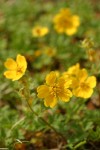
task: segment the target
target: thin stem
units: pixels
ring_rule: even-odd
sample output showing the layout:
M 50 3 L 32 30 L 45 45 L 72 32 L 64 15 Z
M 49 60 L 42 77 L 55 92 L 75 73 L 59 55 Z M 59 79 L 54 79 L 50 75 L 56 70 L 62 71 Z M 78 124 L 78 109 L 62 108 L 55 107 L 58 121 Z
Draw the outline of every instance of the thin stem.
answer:
M 30 100 L 30 94 L 29 85 L 26 78 L 22 78 L 24 79 L 22 80 L 21 81 L 25 88 L 24 91 L 25 89 L 25 93 L 24 97 L 28 105 L 28 106 L 30 109 L 33 115 L 34 114 L 36 116 L 49 127 L 58 135 L 63 139 L 66 144 L 66 140 L 64 136 L 62 136 L 64 135 L 60 133 L 52 126 L 43 118 L 39 116 L 38 115 L 32 108 L 28 101 L 29 98 Z
M 8 150 L 8 148 L 0 148 L 0 150 Z
M 8 132 L 7 137 L 8 138 L 10 138 L 12 130 L 18 125 L 26 118 L 24 117 L 22 118 L 14 124 Z
M 75 150 L 81 146 L 85 144 L 86 144 L 86 140 L 85 140 L 81 142 L 80 142 L 75 146 L 74 146 L 73 150 Z
M 27 99 L 26 100 L 26 101 L 32 113 L 36 114 L 34 115 L 36 116 L 43 122 L 46 124 L 58 135 L 66 142 L 66 140 L 64 136 L 60 133 L 52 126 L 44 119 L 43 118 L 38 116 L 38 115 L 32 108 L 29 103 Z

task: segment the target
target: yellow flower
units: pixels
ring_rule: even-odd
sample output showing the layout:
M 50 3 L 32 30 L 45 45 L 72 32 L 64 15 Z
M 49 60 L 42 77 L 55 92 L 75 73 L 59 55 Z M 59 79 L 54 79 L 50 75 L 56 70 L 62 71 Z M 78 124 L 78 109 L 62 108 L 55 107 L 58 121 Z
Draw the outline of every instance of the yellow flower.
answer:
M 65 33 L 70 36 L 76 33 L 77 31 L 78 26 L 80 25 L 80 21 L 79 16 L 75 15 L 72 15 L 71 11 L 69 10 L 71 9 L 65 8 L 63 9 L 61 9 L 59 13 L 56 15 L 55 16 L 53 20 L 53 21 L 55 25 L 55 30 L 59 33 Z
M 77 97 L 85 98 L 89 98 L 92 94 L 93 93 L 93 89 L 96 85 L 96 78 L 93 76 L 88 77 L 88 74 L 86 69 L 80 69 L 80 66 L 77 62 L 77 64 L 69 68 L 68 71 L 64 72 L 63 75 L 65 78 L 70 78 L 68 79 L 72 80 L 72 82 L 70 86 L 72 90 L 74 96 L 75 95 Z
M 93 89 L 96 85 L 96 80 L 95 76 L 92 76 L 88 77 L 88 73 L 87 73 L 86 69 L 81 69 L 79 72 L 79 73 L 76 79 L 76 83 L 74 80 L 75 84 L 75 88 L 73 88 L 73 93 L 76 97 L 87 98 L 91 97 L 92 93 L 93 93 Z
M 50 106 L 52 109 L 57 103 L 57 99 L 59 99 L 65 102 L 67 102 L 71 99 L 69 98 L 72 97 L 72 92 L 68 89 L 71 83 L 71 81 L 66 79 L 63 77 L 59 77 L 57 73 L 53 71 L 49 73 L 46 77 L 46 84 L 42 85 L 40 85 L 37 89 L 39 99 L 40 98 L 44 98 L 44 102 L 45 106 L 48 106 L 46 107 Z
M 37 26 L 32 29 L 32 33 L 33 37 L 42 37 L 46 35 L 49 31 L 49 29 L 47 27 Z
M 68 69 L 69 70 L 65 72 L 64 71 L 63 76 L 69 78 L 71 81 L 72 79 L 72 82 L 70 86 L 72 88 L 76 87 L 77 79 L 78 74 L 80 70 L 80 64 L 78 63 L 75 65 L 74 65 Z
M 25 73 L 27 67 L 27 63 L 25 57 L 19 54 L 18 53 L 16 60 L 16 61 L 11 58 L 8 58 L 4 64 L 5 66 L 8 70 L 9 71 L 5 71 L 4 74 L 5 77 L 12 80 L 12 81 L 19 80 Z

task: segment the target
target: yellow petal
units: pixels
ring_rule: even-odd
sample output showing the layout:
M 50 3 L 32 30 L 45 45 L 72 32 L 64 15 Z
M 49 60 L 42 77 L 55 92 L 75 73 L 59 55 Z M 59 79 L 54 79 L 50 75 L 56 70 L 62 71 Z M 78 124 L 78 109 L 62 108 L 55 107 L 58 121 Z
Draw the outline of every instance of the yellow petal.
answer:
M 75 65 L 74 65 L 68 69 L 67 73 L 69 73 L 67 74 L 77 75 L 80 69 L 80 64 L 78 63 Z
M 94 88 L 96 85 L 96 77 L 95 76 L 91 76 L 87 78 L 86 83 L 92 88 Z
M 65 76 L 63 76 L 59 78 L 57 82 L 58 83 L 60 87 L 64 86 L 65 82 L 66 84 L 66 78 L 68 77 Z
M 69 77 L 68 79 L 68 76 L 64 75 L 65 76 L 60 77 L 57 83 L 58 83 L 58 84 L 61 88 L 65 86 L 67 88 L 71 85 L 72 81 Z
M 16 72 L 16 75 L 13 79 L 13 81 L 18 80 L 25 74 L 21 72 Z
M 23 71 L 24 73 L 27 67 L 27 63 L 25 57 L 19 54 L 18 53 L 16 61 L 18 66 L 19 67 L 23 69 Z
M 86 98 L 92 97 L 91 96 L 93 92 L 93 89 L 89 88 L 88 87 L 87 91 L 79 87 L 79 88 L 73 90 L 73 94 L 77 97 Z
M 42 85 L 37 88 L 38 95 L 36 95 L 40 98 L 44 98 L 48 96 L 49 92 L 49 87 L 45 85 Z
M 57 78 L 56 72 L 53 71 L 49 73 L 46 77 L 46 81 L 47 85 L 51 85 L 50 86 L 54 85 L 55 82 Z
M 64 32 L 64 28 L 58 24 L 56 25 L 55 26 L 55 30 L 59 33 L 63 33 Z
M 72 92 L 68 89 L 64 89 L 63 91 L 58 94 L 58 96 L 60 99 L 61 100 L 65 102 L 67 102 L 71 99 L 69 98 L 72 97 Z
M 72 79 L 72 83 L 70 87 L 73 89 L 73 88 L 77 88 L 79 86 L 79 82 L 77 78 L 75 77 L 70 78 Z
M 84 94 L 82 89 L 79 87 L 80 88 L 73 89 L 73 95 L 75 95 L 77 97 L 82 97 L 83 99 Z
M 49 95 L 49 96 L 45 98 L 44 103 L 46 107 L 50 106 L 52 108 L 57 104 L 57 100 L 55 96 Z
M 80 21 L 79 16 L 75 15 L 72 16 L 73 26 L 78 27 L 80 25 Z
M 66 29 L 65 33 L 70 36 L 76 33 L 77 32 L 77 28 L 75 27 L 70 28 Z
M 7 60 L 4 64 L 7 69 L 14 70 L 17 68 L 17 65 L 15 61 L 11 58 L 7 59 Z
M 81 71 L 80 69 L 78 76 L 79 82 L 83 82 L 87 79 L 88 75 L 87 70 L 86 69 L 82 69 Z
M 61 21 L 61 14 L 58 14 L 54 16 L 53 21 L 54 23 L 58 23 L 59 21 L 60 19 Z
M 4 74 L 5 77 L 9 79 L 13 79 L 12 80 L 16 77 L 16 71 L 5 71 Z
M 42 30 L 42 36 L 46 35 L 49 31 L 47 27 L 44 27 Z
M 90 98 L 92 96 L 93 90 L 91 87 L 90 89 L 87 90 L 89 91 L 84 91 L 84 97 L 82 98 Z
M 71 12 L 69 8 L 62 8 L 60 11 L 63 16 L 65 16 L 65 14 L 68 16 L 72 15 L 71 14 Z

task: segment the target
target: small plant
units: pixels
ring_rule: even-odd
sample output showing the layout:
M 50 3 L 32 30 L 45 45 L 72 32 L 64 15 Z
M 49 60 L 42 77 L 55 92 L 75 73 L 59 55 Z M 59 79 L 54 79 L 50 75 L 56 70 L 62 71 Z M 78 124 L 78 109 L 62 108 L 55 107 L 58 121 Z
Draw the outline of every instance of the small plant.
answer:
M 98 150 L 100 146 L 100 62 L 99 64 L 100 56 L 99 47 L 100 35 L 98 34 L 99 30 L 99 21 L 98 16 L 99 9 L 98 4 L 89 0 L 62 1 L 39 1 L 41 0 L 33 1 L 25 0 L 5 1 L 3 0 L 0 4 L 0 80 L 0 149 L 19 150 L 48 150 L 55 149 L 60 150 L 64 149 L 73 150 Z

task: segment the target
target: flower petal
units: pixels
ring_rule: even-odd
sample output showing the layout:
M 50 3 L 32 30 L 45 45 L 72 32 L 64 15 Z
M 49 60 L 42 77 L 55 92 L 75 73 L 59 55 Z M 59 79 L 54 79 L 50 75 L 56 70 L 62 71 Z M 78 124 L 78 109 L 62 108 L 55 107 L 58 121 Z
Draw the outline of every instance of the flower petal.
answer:
M 92 88 L 88 88 L 88 90 L 87 91 L 82 89 L 82 88 L 79 87 L 79 88 L 73 90 L 73 94 L 77 97 L 86 98 L 92 97 L 91 96 L 93 92 L 93 89 Z
M 65 16 L 66 13 L 66 16 L 71 16 L 71 12 L 69 8 L 62 8 L 60 11 L 63 16 Z
M 46 85 L 42 85 L 37 88 L 38 96 L 40 98 L 44 98 L 48 96 L 49 92 L 49 87 Z
M 74 65 L 68 69 L 67 73 L 73 75 L 77 75 L 80 69 L 80 64 L 78 63 L 75 65 Z
M 57 83 L 58 83 L 59 87 L 64 87 L 68 88 L 71 84 L 72 82 L 71 78 L 68 77 L 70 76 L 65 75 L 61 77 L 60 77 Z
M 7 69 L 14 70 L 17 68 L 17 65 L 15 61 L 11 58 L 7 59 L 7 60 L 4 64 Z
M 50 30 L 46 27 L 43 27 L 42 32 L 42 36 L 46 35 L 49 31 Z
M 25 57 L 19 54 L 18 53 L 16 61 L 17 63 L 18 67 L 22 68 L 22 69 L 24 73 L 27 67 L 27 63 Z
M 25 74 L 21 72 L 16 72 L 16 77 L 13 78 L 13 81 L 18 80 Z
M 79 80 L 75 77 L 72 76 L 71 79 L 72 79 L 72 83 L 70 87 L 73 89 L 73 88 L 77 88 L 79 85 Z
M 71 99 L 69 98 L 72 97 L 72 92 L 68 89 L 64 89 L 63 91 L 58 94 L 58 96 L 60 99 L 61 100 L 65 102 L 67 102 Z
M 49 72 L 51 73 L 46 76 L 46 81 L 47 85 L 51 85 L 50 86 L 54 85 L 55 82 L 57 78 L 56 72 L 52 71 L 53 72 Z
M 91 76 L 87 78 L 86 83 L 92 88 L 94 88 L 96 85 L 96 77 L 95 76 Z
M 66 29 L 65 33 L 69 35 L 70 36 L 76 33 L 77 32 L 77 28 L 75 27 L 70 28 Z
M 84 91 L 84 97 L 82 98 L 88 98 L 92 96 L 93 90 L 91 87 L 90 89 L 87 90 L 89 91 Z
M 77 15 L 73 15 L 72 18 L 73 22 L 73 26 L 74 26 L 78 27 L 80 24 L 80 20 L 78 16 Z
M 12 80 L 16 77 L 16 71 L 5 71 L 4 74 L 5 77 L 9 79 L 13 79 Z
M 84 82 L 88 76 L 87 70 L 86 69 L 82 69 L 81 71 L 80 69 L 78 76 L 79 82 Z
M 57 104 L 57 100 L 55 96 L 51 95 L 49 95 L 49 96 L 45 98 L 44 103 L 46 107 L 50 106 L 52 108 Z

